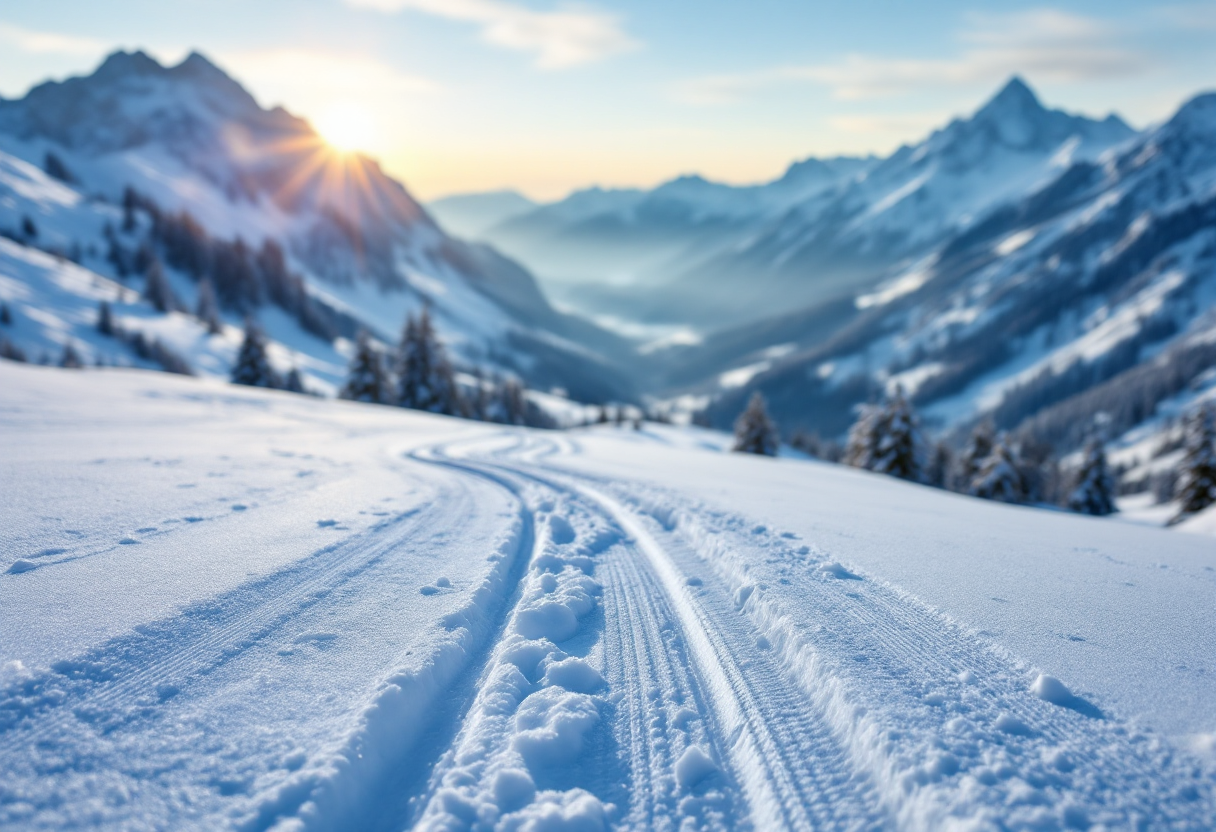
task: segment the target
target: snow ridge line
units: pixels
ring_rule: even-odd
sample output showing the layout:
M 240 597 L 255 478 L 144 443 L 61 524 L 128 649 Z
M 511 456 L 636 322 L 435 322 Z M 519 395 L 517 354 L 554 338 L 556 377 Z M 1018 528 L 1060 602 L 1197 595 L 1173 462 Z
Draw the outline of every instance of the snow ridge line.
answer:
M 535 533 L 532 515 L 520 499 L 515 523 L 488 559 L 496 564 L 461 610 L 447 616 L 443 623 L 452 636 L 423 668 L 404 669 L 387 677 L 365 710 L 360 726 L 322 768 L 304 772 L 270 796 L 242 828 L 249 830 L 344 830 L 352 828 L 394 830 L 410 825 L 408 819 L 432 760 L 419 741 L 425 736 L 450 736 L 456 733 L 474 695 L 485 666 L 519 594 L 520 581 L 535 553 Z M 502 486 L 501 479 L 431 454 L 416 452 L 408 455 L 415 461 L 473 474 Z
M 795 551 L 762 528 L 703 506 L 656 504 L 634 487 L 629 498 L 666 533 L 682 536 L 697 556 L 745 595 L 743 608 L 803 687 L 815 707 L 826 713 L 858 766 L 870 771 L 882 788 L 883 800 L 905 829 L 935 829 L 952 823 L 1066 826 L 1135 823 L 1138 817 L 1170 818 L 1179 828 L 1201 828 L 1216 808 L 1213 781 L 1162 743 L 1111 720 L 1083 699 L 1062 707 L 1032 694 L 1030 668 L 914 598 L 822 559 L 803 569 L 782 568 L 780 582 L 804 597 L 824 596 L 834 617 L 847 616 L 847 626 L 876 643 L 863 663 L 849 663 L 844 653 L 859 646 L 821 628 L 816 636 L 784 609 L 783 595 L 756 577 L 734 552 L 746 550 L 760 528 L 772 563 L 788 559 L 799 565 L 807 561 L 808 546 Z M 1182 781 L 1180 789 L 1163 791 L 1145 780 L 1145 771 L 1174 771 L 1161 782 Z M 726 516 L 728 529 L 705 526 L 705 516 Z M 930 670 L 928 683 L 912 678 L 912 668 Z M 881 673 L 881 690 L 864 676 Z

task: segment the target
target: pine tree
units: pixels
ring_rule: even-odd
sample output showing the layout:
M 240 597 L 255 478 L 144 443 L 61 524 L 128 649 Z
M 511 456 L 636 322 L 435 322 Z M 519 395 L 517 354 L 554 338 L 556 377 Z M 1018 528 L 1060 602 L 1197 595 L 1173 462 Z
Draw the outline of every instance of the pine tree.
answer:
M 65 345 L 59 366 L 63 368 L 74 369 L 81 369 L 85 366 L 83 360 L 78 352 L 72 342 L 68 341 Z
M 13 322 L 13 319 L 11 311 L 7 303 L 0 302 L 0 325 L 11 326 Z
M 389 385 L 385 370 L 383 357 L 366 332 L 360 332 L 357 341 L 355 354 L 351 363 L 346 383 L 341 392 L 341 397 L 350 400 L 371 403 L 389 403 Z
M 26 363 L 28 359 L 24 351 L 14 344 L 7 338 L 0 338 L 0 358 L 22 363 Z
M 159 260 L 154 258 L 149 262 L 146 272 L 146 282 L 143 297 L 153 305 L 158 311 L 165 313 L 177 310 L 181 306 L 168 281 L 163 268 Z
M 878 404 L 863 404 L 858 409 L 857 418 L 850 428 L 842 461 L 849 466 L 866 469 L 872 468 L 877 455 L 877 449 L 880 442 L 884 409 Z
M 399 354 L 399 379 L 396 402 L 401 406 L 446 415 L 460 415 L 464 409 L 456 383 L 453 369 L 435 332 L 428 308 L 424 308 L 418 318 L 409 317 L 404 328 Z
M 277 388 L 281 386 L 279 378 L 269 362 L 264 334 L 252 319 L 247 319 L 245 326 L 244 339 L 232 372 L 231 381 L 236 384 L 266 388 Z
M 920 458 L 918 421 L 901 388 L 897 386 L 882 412 L 878 425 L 877 442 L 874 448 L 871 470 L 911 481 L 919 481 L 922 475 Z
M 969 493 L 972 485 L 984 461 L 991 454 L 995 439 L 992 422 L 986 419 L 975 426 L 963 451 L 959 458 L 957 470 L 954 475 L 953 489 L 965 493 Z
M 737 420 L 734 427 L 735 441 L 732 451 L 769 456 L 776 456 L 779 445 L 779 436 L 776 427 L 768 414 L 765 400 L 760 391 L 754 392 L 747 408 Z
M 508 378 L 500 386 L 498 391 L 499 411 L 502 415 L 501 421 L 505 424 L 523 426 L 528 423 L 528 409 L 525 389 L 521 382 L 513 378 Z
M 1185 453 L 1179 471 L 1179 479 L 1176 494 L 1180 504 L 1178 513 L 1169 523 L 1174 524 L 1185 520 L 1216 502 L 1216 431 L 1213 427 L 1212 414 L 1208 407 L 1199 407 L 1188 416 L 1185 429 Z
M 220 334 L 223 330 L 213 283 L 210 278 L 206 278 L 200 283 L 196 311 L 196 317 L 206 325 L 210 335 Z
M 289 372 L 284 381 L 283 385 L 283 389 L 289 392 L 300 394 L 307 394 L 308 391 L 303 381 L 302 375 L 297 368 L 293 367 Z
M 489 412 L 491 399 L 487 381 L 481 368 L 477 366 L 473 371 L 473 385 L 472 394 L 467 403 L 470 418 L 480 421 L 489 421 Z
M 950 447 L 944 441 L 937 441 L 933 445 L 929 463 L 925 473 L 925 482 L 935 487 L 944 489 L 948 487 L 953 458 Z
M 1098 516 L 1108 515 L 1117 511 L 1115 504 L 1115 483 L 1109 471 L 1103 443 L 1095 437 L 1087 443 L 1084 452 L 1084 459 L 1077 478 L 1077 483 L 1068 500 L 1068 505 L 1071 510 L 1080 513 Z
M 972 496 L 1010 503 L 1019 503 L 1025 500 L 1026 489 L 1016 452 L 1002 433 L 996 439 L 988 456 L 983 461 L 968 490 Z
M 38 235 L 38 231 L 37 227 L 31 218 L 27 215 L 23 215 L 21 227 L 22 235 L 26 243 L 31 242 L 37 239 Z
M 113 337 L 116 331 L 110 303 L 103 300 L 99 304 L 97 329 L 102 334 L 109 337 Z

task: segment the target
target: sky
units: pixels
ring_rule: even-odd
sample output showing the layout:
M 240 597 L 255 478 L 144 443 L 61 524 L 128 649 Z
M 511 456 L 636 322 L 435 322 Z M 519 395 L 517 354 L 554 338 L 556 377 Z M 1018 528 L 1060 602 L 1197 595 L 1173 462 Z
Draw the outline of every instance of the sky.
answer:
M 1115 110 L 1137 128 L 1161 120 L 1198 91 L 1216 89 L 1216 0 L 1167 4 L 1128 0 L 1081 0 L 1047 5 L 937 0 L 590 0 L 134 0 L 17 0 L 0 6 L 0 96 L 17 97 L 39 81 L 89 73 L 114 48 L 142 48 L 163 62 L 179 62 L 192 48 L 208 56 L 245 85 L 264 106 L 280 104 L 311 121 L 330 139 L 371 154 L 423 200 L 454 193 L 512 188 L 544 201 L 590 185 L 647 187 L 688 172 L 736 184 L 776 178 L 792 161 L 814 155 L 887 153 L 976 108 L 1016 72 L 1050 105 L 1099 117 Z

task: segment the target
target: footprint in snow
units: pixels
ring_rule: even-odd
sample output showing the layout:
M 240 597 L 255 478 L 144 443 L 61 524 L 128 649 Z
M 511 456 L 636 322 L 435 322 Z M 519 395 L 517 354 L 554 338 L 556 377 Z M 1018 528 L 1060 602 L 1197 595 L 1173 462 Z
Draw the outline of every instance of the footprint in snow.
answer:
M 121 545 L 135 545 L 141 542 L 131 537 L 124 537 L 117 542 Z
M 316 521 L 318 527 L 322 528 L 326 528 L 333 527 L 337 525 L 337 521 L 333 519 L 325 519 Z
M 234 504 L 231 506 L 231 510 L 240 512 L 247 510 L 248 506 L 241 504 Z

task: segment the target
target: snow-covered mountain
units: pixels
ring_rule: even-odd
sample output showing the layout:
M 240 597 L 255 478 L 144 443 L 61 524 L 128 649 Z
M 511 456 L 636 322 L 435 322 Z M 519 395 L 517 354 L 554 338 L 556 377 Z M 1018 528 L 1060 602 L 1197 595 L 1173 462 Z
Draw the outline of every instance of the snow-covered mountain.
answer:
M 648 322 L 688 324 L 702 330 L 737 326 L 798 307 L 852 296 L 871 288 L 1003 204 L 1023 197 L 1075 162 L 1092 160 L 1136 134 L 1114 114 L 1099 121 L 1044 107 L 1028 86 L 1016 76 L 972 116 L 955 120 L 916 145 L 904 146 L 885 159 L 811 159 L 795 164 L 777 181 L 750 187 L 732 187 L 685 176 L 650 191 L 588 191 L 513 218 L 486 232 L 484 237 L 530 266 L 550 288 L 582 311 L 610 303 L 614 315 Z
M 697 175 L 682 176 L 650 190 L 589 188 L 575 192 L 565 199 L 512 217 L 485 231 L 481 236 L 530 267 L 544 283 L 546 290 L 586 314 L 611 314 L 627 320 L 685 321 L 679 310 L 665 311 L 656 308 L 652 296 L 675 277 L 737 245 L 756 224 L 778 215 L 811 196 L 869 168 L 875 159 L 842 157 L 824 160 L 810 159 L 792 164 L 781 178 L 758 186 L 735 186 L 709 181 Z
M 586 399 L 629 395 L 629 384 L 612 363 L 627 352 L 623 342 L 585 322 L 553 311 L 528 271 L 484 245 L 467 243 L 447 235 L 405 189 L 365 156 L 335 152 L 305 122 L 280 108 L 264 109 L 234 80 L 198 53 L 168 68 L 141 52 L 112 54 L 92 75 L 38 85 L 20 100 L 0 101 L 0 229 L 25 246 L 6 246 L 0 255 L 8 265 L 5 298 L 35 314 L 18 315 L 29 325 L 7 336 L 35 351 L 61 346 L 70 337 L 91 344 L 83 312 L 73 324 L 34 326 L 38 314 L 57 315 L 56 292 L 77 280 L 56 275 L 76 268 L 43 256 L 59 253 L 95 275 L 94 286 L 123 277 L 137 290 L 143 279 L 115 262 L 147 245 L 168 260 L 170 281 L 187 308 L 192 308 L 199 278 L 210 275 L 218 285 L 240 265 L 253 273 L 246 291 L 227 298 L 230 324 L 255 311 L 298 364 L 326 388 L 341 378 L 344 354 L 355 329 L 363 326 L 385 339 L 395 339 L 406 313 L 429 303 L 445 339 L 462 361 L 517 373 L 538 387 L 562 387 Z M 255 284 L 262 269 L 254 256 L 267 248 L 279 249 L 277 274 L 294 282 L 291 297 Z M 200 354 L 201 333 L 192 331 L 175 339 L 191 356 Z M 212 255 L 218 245 L 236 258 L 224 271 Z M 217 341 L 214 351 L 217 366 L 232 350 Z M 127 317 L 144 318 L 137 302 L 120 310 Z M 106 286 L 111 301 L 130 297 Z
M 427 211 L 448 231 L 462 238 L 475 239 L 481 236 L 491 228 L 507 220 L 528 212 L 538 207 L 538 203 L 515 190 L 501 190 L 491 192 L 456 194 L 433 200 L 426 204 Z
M 1077 446 L 1099 421 L 1111 437 L 1181 411 L 1191 399 L 1212 394 L 1216 361 L 1216 93 L 1191 99 L 1167 122 L 1095 160 L 1083 153 L 1022 198 L 1004 204 L 949 236 L 931 254 L 875 290 L 854 297 L 855 319 L 814 343 L 790 343 L 782 355 L 760 361 L 773 342 L 752 341 L 753 356 L 735 359 L 751 372 L 718 403 L 719 418 L 725 421 L 753 389 L 765 390 L 790 425 L 801 424 L 835 434 L 847 426 L 850 405 L 897 383 L 910 393 L 930 419 L 943 426 L 964 424 L 982 414 L 991 415 L 999 428 L 1016 429 L 1063 449 Z

